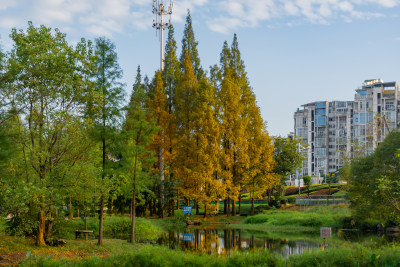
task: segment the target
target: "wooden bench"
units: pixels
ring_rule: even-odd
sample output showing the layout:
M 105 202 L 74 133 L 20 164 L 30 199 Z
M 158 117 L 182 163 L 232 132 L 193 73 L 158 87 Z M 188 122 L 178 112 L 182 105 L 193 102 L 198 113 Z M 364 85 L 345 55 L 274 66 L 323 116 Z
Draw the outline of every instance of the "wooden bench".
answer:
M 85 235 L 85 240 L 88 240 L 88 235 L 89 233 L 93 233 L 93 231 L 91 230 L 75 230 L 73 231 L 75 234 L 75 239 L 78 239 L 78 236 L 82 233 L 86 234 Z

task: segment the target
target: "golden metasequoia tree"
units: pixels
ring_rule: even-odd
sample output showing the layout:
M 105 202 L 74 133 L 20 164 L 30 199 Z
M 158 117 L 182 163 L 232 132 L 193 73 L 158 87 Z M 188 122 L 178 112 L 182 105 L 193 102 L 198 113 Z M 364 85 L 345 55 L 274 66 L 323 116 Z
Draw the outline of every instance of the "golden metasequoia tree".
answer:
M 220 168 L 219 162 L 220 146 L 220 137 L 219 124 L 215 112 L 215 89 L 207 79 L 202 79 L 195 93 L 195 101 L 193 111 L 193 118 L 195 146 L 194 153 L 195 159 L 193 169 L 194 176 L 196 177 L 195 188 L 195 193 L 194 197 L 197 203 L 196 208 L 198 209 L 199 203 L 204 203 L 205 218 L 211 210 L 211 202 L 219 200 L 219 195 L 223 194 L 223 185 L 217 177 L 217 174 Z
M 156 125 L 159 127 L 159 131 L 154 135 L 153 141 L 151 145 L 152 149 L 157 156 L 158 160 L 158 164 L 154 167 L 154 171 L 160 174 L 159 177 L 165 177 L 165 171 L 163 167 L 164 165 L 163 163 L 165 158 L 170 158 L 169 150 L 164 148 L 170 142 L 166 139 L 169 137 L 165 133 L 167 132 L 170 120 L 170 115 L 167 110 L 167 99 L 164 93 L 164 86 L 163 81 L 161 76 L 161 72 L 157 72 L 154 82 L 155 86 L 153 93 L 153 95 L 150 99 L 148 104 L 151 111 L 148 117 L 149 119 L 153 119 L 156 121 Z M 160 191 L 159 208 L 159 216 L 162 217 L 164 216 L 164 197 L 163 192 L 164 184 L 164 180 L 160 178 L 159 185 Z
M 179 198 L 179 194 L 176 194 L 176 184 L 177 186 L 176 178 L 174 174 L 175 170 L 174 158 L 176 142 L 176 134 L 175 111 L 175 91 L 181 75 L 180 68 L 180 62 L 179 62 L 176 54 L 177 46 L 174 37 L 174 29 L 172 25 L 169 28 L 168 37 L 165 48 L 164 69 L 162 73 L 162 77 L 164 84 L 164 91 L 167 101 L 167 111 L 170 116 L 169 123 L 165 132 L 166 138 L 165 148 L 168 152 L 168 156 L 164 157 L 165 167 L 165 177 L 166 183 L 165 190 L 165 203 L 168 210 L 168 214 L 174 216 L 175 197 Z M 179 207 L 179 199 L 177 202 Z
M 175 158 L 176 176 L 180 184 L 180 191 L 182 195 L 186 200 L 187 204 L 191 197 L 195 194 L 196 182 L 196 178 L 192 170 L 195 163 L 194 151 L 195 147 L 193 113 L 195 92 L 198 90 L 198 84 L 189 55 L 186 55 L 183 66 L 182 76 L 178 83 L 175 94 L 176 95 L 175 102 L 176 111 L 175 114 L 175 121 L 177 129 L 177 141 L 174 158 Z
M 221 145 L 222 149 L 221 156 L 221 178 L 223 179 L 226 190 L 224 197 L 226 200 L 226 212 L 228 216 L 230 213 L 230 205 L 232 198 L 235 202 L 238 197 L 240 190 L 239 178 L 243 169 L 246 167 L 246 155 L 247 145 L 245 135 L 245 128 L 247 123 L 246 119 L 242 118 L 244 107 L 241 101 L 241 91 L 239 87 L 235 82 L 233 76 L 233 72 L 231 68 L 226 68 L 218 95 L 219 105 L 219 116 L 221 131 Z

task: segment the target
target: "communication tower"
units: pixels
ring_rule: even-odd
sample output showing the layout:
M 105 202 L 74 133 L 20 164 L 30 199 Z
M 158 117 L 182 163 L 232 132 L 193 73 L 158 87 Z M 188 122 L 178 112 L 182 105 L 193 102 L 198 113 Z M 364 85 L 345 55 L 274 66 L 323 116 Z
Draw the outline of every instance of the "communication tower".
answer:
M 163 46 L 163 30 L 169 27 L 171 23 L 171 16 L 173 8 L 173 4 L 172 0 L 169 1 L 169 6 L 165 7 L 164 0 L 153 0 L 153 14 L 155 14 L 155 18 L 153 21 L 153 28 L 155 28 L 157 33 L 160 31 L 160 70 L 162 71 L 164 66 L 163 61 L 163 53 L 164 55 Z M 164 15 L 168 16 L 169 14 L 169 20 L 168 22 L 164 22 Z

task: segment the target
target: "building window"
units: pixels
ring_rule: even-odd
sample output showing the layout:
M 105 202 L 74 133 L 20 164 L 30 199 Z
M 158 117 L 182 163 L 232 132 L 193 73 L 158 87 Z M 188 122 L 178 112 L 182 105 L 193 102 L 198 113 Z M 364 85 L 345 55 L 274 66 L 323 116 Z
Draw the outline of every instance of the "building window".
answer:
M 316 126 L 325 126 L 326 124 L 326 117 L 324 116 L 318 116 L 316 122 Z

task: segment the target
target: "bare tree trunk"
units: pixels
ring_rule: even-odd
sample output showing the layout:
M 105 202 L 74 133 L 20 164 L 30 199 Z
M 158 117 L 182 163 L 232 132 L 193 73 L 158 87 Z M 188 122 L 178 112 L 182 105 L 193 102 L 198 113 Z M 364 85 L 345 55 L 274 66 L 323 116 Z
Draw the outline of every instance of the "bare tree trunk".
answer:
M 84 212 L 84 216 L 85 230 L 87 230 L 87 206 L 85 202 Z
M 227 215 L 227 199 L 224 199 L 224 214 Z
M 154 214 L 153 213 L 153 209 L 152 205 L 153 201 L 151 199 L 149 205 L 150 216 L 151 218 Z
M 133 185 L 132 204 L 132 216 L 131 233 L 131 237 L 130 242 L 133 243 L 135 242 L 135 222 L 136 210 L 135 212 L 136 206 L 136 180 L 137 162 L 138 152 L 136 152 L 135 157 L 134 168 L 133 181 Z
M 134 207 L 130 210 L 132 210 L 131 223 L 131 234 L 129 242 L 132 243 L 136 242 L 135 241 L 135 205 L 136 205 L 135 201 L 136 195 L 134 191 L 133 191 L 131 203 L 131 207 Z
M 100 199 L 100 207 L 99 224 L 99 230 L 98 245 L 103 245 L 103 224 L 104 206 L 104 199 L 103 194 Z
M 159 211 L 161 219 L 162 218 L 164 218 L 164 149 L 163 144 L 164 146 L 163 141 L 159 148 L 159 162 L 160 188 L 160 211 Z M 163 140 L 164 135 L 162 131 L 161 132 L 161 139 Z
M 235 216 L 236 216 L 236 202 L 233 198 L 232 207 L 232 215 Z
M 53 215 L 51 211 L 49 213 L 50 220 L 48 220 L 48 225 L 46 229 L 45 234 L 46 239 L 50 237 L 51 236 L 52 228 L 54 224 Z
M 72 199 L 70 195 L 69 198 L 69 219 L 72 220 L 73 219 L 72 206 Z
M 39 246 L 44 246 L 45 244 L 44 238 L 45 226 L 45 208 L 43 207 L 41 207 L 41 209 L 39 213 L 38 214 L 38 218 L 39 222 L 38 227 L 38 231 L 36 239 L 36 245 Z
M 254 192 L 252 195 L 252 202 L 251 211 L 251 215 L 254 215 L 255 214 L 254 203 Z
M 231 215 L 230 208 L 231 200 L 229 195 L 228 194 L 227 205 L 227 216 L 230 217 Z
M 177 191 L 177 209 L 179 210 L 180 207 L 179 206 L 180 202 L 179 204 L 179 191 Z
M 240 191 L 239 198 L 239 212 L 238 210 L 240 216 L 241 212 L 241 204 L 242 194 Z

